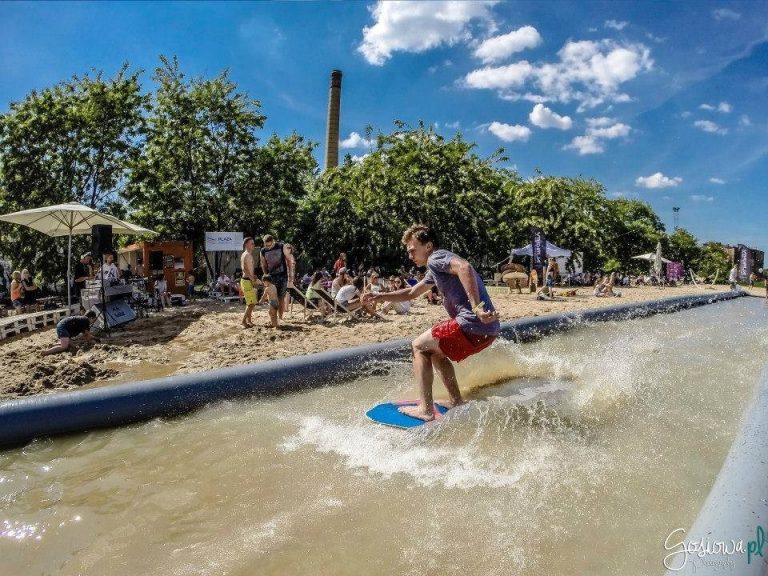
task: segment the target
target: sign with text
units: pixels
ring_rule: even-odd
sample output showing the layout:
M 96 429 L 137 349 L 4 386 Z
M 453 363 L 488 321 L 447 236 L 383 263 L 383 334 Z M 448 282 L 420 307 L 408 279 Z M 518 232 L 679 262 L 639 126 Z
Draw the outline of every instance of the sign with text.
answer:
M 218 251 L 234 251 L 239 252 L 243 250 L 242 246 L 244 237 L 242 232 L 205 232 L 205 250 L 213 252 Z
M 738 276 L 740 280 L 747 280 L 752 270 L 753 263 L 752 260 L 752 251 L 746 246 L 740 245 L 738 246 L 739 252 L 739 263 Z
M 536 227 L 531 227 L 531 246 L 532 260 L 531 265 L 532 269 L 541 270 L 547 265 L 546 238 L 544 232 L 540 229 Z

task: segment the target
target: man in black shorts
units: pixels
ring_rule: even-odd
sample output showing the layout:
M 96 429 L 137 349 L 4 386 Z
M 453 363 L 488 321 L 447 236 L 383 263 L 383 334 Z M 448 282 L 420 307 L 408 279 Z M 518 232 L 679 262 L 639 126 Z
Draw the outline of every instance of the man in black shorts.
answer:
M 86 341 L 92 341 L 94 338 L 90 331 L 90 329 L 97 316 L 96 311 L 90 310 L 83 316 L 71 316 L 63 319 L 56 325 L 56 333 L 60 340 L 60 344 L 41 352 L 42 357 L 66 351 L 70 348 L 72 338 L 82 334 Z
M 294 260 L 288 248 L 282 242 L 277 242 L 273 236 L 268 234 L 263 237 L 263 247 L 260 251 L 260 261 L 262 273 L 270 275 L 272 282 L 277 290 L 279 304 L 278 315 L 281 320 L 285 310 L 285 297 L 289 284 L 292 285 L 295 272 L 293 269 L 293 264 Z

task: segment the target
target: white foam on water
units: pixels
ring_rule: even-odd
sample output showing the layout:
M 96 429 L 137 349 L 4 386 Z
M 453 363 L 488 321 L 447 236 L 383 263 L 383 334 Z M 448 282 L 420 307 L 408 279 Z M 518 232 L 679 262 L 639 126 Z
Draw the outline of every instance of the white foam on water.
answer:
M 484 456 L 479 453 L 474 442 L 445 446 L 439 446 L 425 440 L 425 435 L 394 430 L 369 423 L 349 424 L 334 422 L 315 416 L 301 418 L 298 432 L 284 441 L 282 448 L 287 451 L 294 451 L 304 446 L 310 446 L 320 452 L 338 454 L 349 469 L 364 469 L 388 478 L 398 474 L 407 474 L 420 486 L 441 485 L 448 488 L 497 487 L 513 487 L 525 476 L 538 474 L 551 465 L 554 447 L 544 445 L 534 454 L 529 454 L 528 458 L 510 462 L 494 456 Z M 431 429 L 449 424 L 447 418 L 445 423 L 430 424 Z

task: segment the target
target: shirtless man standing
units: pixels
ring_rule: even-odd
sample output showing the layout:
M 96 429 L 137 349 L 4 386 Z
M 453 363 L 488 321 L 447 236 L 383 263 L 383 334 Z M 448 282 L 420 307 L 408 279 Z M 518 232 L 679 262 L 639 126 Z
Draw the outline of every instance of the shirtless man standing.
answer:
M 253 327 L 252 317 L 252 313 L 257 301 L 256 287 L 260 282 L 255 274 L 255 262 L 254 258 L 255 242 L 252 237 L 246 237 L 243 242 L 244 251 L 241 256 L 241 267 L 243 275 L 240 281 L 240 285 L 242 290 L 246 306 L 245 312 L 242 321 L 242 325 L 246 328 Z
M 432 387 L 435 369 L 439 374 L 450 396 L 449 406 L 453 407 L 463 402 L 452 361 L 459 362 L 489 346 L 495 339 L 500 330 L 498 317 L 487 291 L 480 277 L 468 261 L 447 250 L 439 248 L 436 234 L 426 225 L 413 225 L 405 231 L 402 240 L 410 259 L 418 266 L 427 266 L 427 274 L 415 285 L 391 292 L 366 295 L 365 303 L 381 301 L 400 302 L 414 299 L 431 290 L 434 284 L 443 293 L 443 305 L 451 318 L 434 326 L 416 338 L 412 343 L 414 376 L 420 392 L 420 403 L 416 406 L 405 406 L 398 409 L 404 414 L 427 421 L 434 419 L 434 409 Z

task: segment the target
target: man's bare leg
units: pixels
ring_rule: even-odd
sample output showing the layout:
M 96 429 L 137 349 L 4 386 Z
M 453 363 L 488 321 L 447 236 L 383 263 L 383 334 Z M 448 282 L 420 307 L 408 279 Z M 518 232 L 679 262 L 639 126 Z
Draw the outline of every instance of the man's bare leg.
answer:
M 431 356 L 434 352 L 439 352 L 439 342 L 432 337 L 430 328 L 413 341 L 412 345 L 413 357 L 413 372 L 420 395 L 420 403 L 416 406 L 405 406 L 398 408 L 400 412 L 412 417 L 427 421 L 434 420 L 434 411 L 432 389 L 434 374 Z
M 441 353 L 433 353 L 431 357 L 431 361 L 434 368 L 440 376 L 449 395 L 449 401 L 447 405 L 450 409 L 464 403 L 459 387 L 452 362 L 446 356 Z
M 252 312 L 255 305 L 251 304 L 246 306 L 246 309 L 242 321 L 244 327 L 248 328 L 253 326 L 252 319 Z
M 42 357 L 67 351 L 70 347 L 71 339 L 62 337 L 60 340 L 60 344 L 54 346 L 47 350 L 41 352 L 40 354 Z

